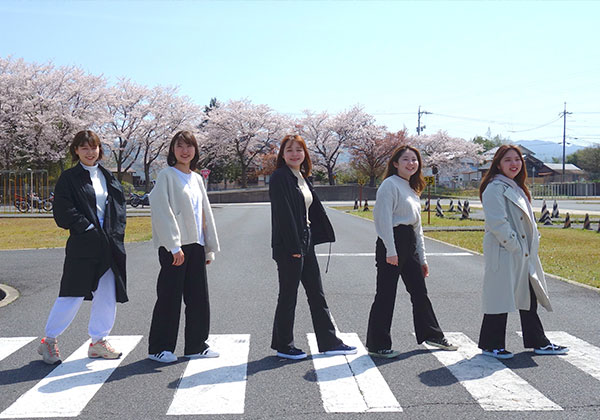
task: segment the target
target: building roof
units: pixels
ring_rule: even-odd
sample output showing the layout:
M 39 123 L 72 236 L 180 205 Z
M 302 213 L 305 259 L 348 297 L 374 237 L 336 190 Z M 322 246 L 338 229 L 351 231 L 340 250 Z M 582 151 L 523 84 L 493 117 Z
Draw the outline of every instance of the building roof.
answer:
M 557 172 L 562 172 L 562 163 L 544 163 L 544 167 L 545 166 L 550 169 Z M 565 172 L 569 171 L 572 172 L 579 172 L 583 173 L 583 170 L 577 167 L 576 165 L 567 163 L 566 165 L 565 163 Z

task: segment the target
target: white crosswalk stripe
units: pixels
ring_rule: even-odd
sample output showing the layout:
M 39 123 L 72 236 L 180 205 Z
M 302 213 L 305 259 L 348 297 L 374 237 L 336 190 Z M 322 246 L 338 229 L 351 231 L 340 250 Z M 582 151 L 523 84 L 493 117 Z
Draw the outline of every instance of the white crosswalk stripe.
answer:
M 13 404 L 0 414 L 0 418 L 36 418 L 59 417 L 77 417 L 107 379 L 129 353 L 141 340 L 142 336 L 113 336 L 108 338 L 113 346 L 123 352 L 121 359 L 88 359 L 87 353 L 90 342 L 89 340 L 39 382 L 30 390 L 24 394 Z
M 222 355 L 218 358 L 189 360 L 165 415 L 204 415 L 245 414 L 245 407 L 250 341 L 250 334 L 210 335 L 209 345 Z M 77 417 L 124 359 L 139 343 L 143 336 L 114 336 L 109 338 L 114 347 L 124 352 L 122 358 L 115 360 L 87 359 L 89 340 L 0 414 L 0 418 Z M 402 412 L 403 409 L 357 335 L 353 333 L 338 333 L 345 343 L 358 347 L 358 354 L 345 356 L 327 356 L 319 353 L 314 333 L 307 335 L 324 411 L 330 413 Z M 450 371 L 478 404 L 487 411 L 561 411 L 561 407 L 542 394 L 544 389 L 537 390 L 499 360 L 482 355 L 476 344 L 463 333 L 445 333 L 449 340 L 460 347 L 456 352 L 441 351 L 429 346 L 432 355 Z M 570 352 L 557 358 L 600 381 L 600 348 L 563 331 L 545 332 L 550 341 L 570 347 Z M 36 337 L 0 337 L 0 360 L 5 359 L 32 342 Z
M 372 361 L 357 334 L 350 334 L 338 333 L 339 337 L 348 345 L 356 346 L 358 350 L 357 354 L 345 356 L 329 356 L 319 353 L 315 333 L 307 334 L 314 365 L 321 392 L 324 408 L 326 412 L 334 413 L 339 412 L 363 412 L 402 411 L 401 407 L 388 386 L 383 377 Z
M 246 334 L 233 335 L 210 335 L 208 342 L 210 346 L 220 353 L 220 357 L 216 358 L 193 359 L 189 361 L 179 384 L 173 400 L 168 410 L 167 415 L 229 414 L 244 414 L 245 393 L 247 378 L 247 366 L 249 350 L 250 335 Z
M 1 338 L 0 336 L 0 361 L 4 359 L 24 346 L 32 341 L 38 337 L 9 337 Z
M 494 358 L 482 355 L 476 344 L 465 335 L 461 333 L 451 333 L 446 332 L 445 336 L 454 344 L 459 346 L 458 351 L 442 351 L 438 350 L 431 352 L 440 362 L 444 364 L 479 404 L 484 410 L 495 411 L 561 410 L 562 408 L 547 398 L 498 360 Z M 433 350 L 435 347 L 424 345 Z
M 600 381 L 600 348 L 592 345 L 585 341 L 571 335 L 563 331 L 546 331 L 545 333 L 548 339 L 553 343 L 568 347 L 570 351 L 564 355 L 560 355 L 560 359 L 569 363 Z M 522 331 L 517 333 L 522 336 Z

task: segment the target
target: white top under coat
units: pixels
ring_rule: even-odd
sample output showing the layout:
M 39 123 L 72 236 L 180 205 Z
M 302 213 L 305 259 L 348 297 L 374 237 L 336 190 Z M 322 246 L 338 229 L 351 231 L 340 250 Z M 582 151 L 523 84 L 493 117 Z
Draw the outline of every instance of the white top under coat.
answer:
M 98 167 L 98 163 L 93 166 L 87 166 L 80 162 L 81 166 L 89 172 L 93 187 L 95 192 L 96 202 L 96 211 L 101 227 L 103 223 L 106 206 L 106 202 L 108 197 L 108 191 L 105 176 Z M 89 225 L 86 230 L 89 230 L 93 228 L 93 224 Z
M 174 167 L 171 167 L 177 174 L 184 186 L 184 190 L 188 192 L 194 212 L 199 239 L 197 243 L 203 246 L 205 245 L 202 225 L 203 227 L 202 200 L 202 193 L 197 181 L 197 178 L 192 176 L 192 172 L 188 173 L 183 172 Z M 177 253 L 182 248 L 178 247 L 170 251 L 174 254 Z
M 373 212 L 375 226 L 377 234 L 382 240 L 386 249 L 386 257 L 397 256 L 394 240 L 393 228 L 399 225 L 409 225 L 413 227 L 416 239 L 416 250 L 420 260 L 421 264 L 426 264 L 425 250 L 421 220 L 421 207 L 420 198 L 417 194 L 410 186 L 408 181 L 395 174 L 385 179 L 378 188 L 376 196 L 376 203 Z
M 300 190 L 304 197 L 306 213 L 307 224 L 310 225 L 309 214 L 309 209 L 313 201 L 313 197 L 309 187 L 306 181 L 300 171 L 290 167 L 293 174 L 297 177 L 298 181 L 298 186 Z

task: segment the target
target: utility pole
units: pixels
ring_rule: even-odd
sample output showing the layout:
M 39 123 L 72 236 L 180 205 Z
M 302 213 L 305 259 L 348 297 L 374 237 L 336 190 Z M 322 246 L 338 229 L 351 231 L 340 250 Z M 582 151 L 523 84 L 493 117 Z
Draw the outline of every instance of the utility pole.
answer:
M 421 135 L 420 134 L 426 127 L 425 125 L 421 126 L 421 115 L 426 114 L 431 114 L 431 112 L 425 111 L 421 111 L 421 106 L 419 106 L 418 111 L 418 125 L 416 131 L 417 129 L 417 135 Z
M 565 171 L 566 149 L 566 115 L 572 114 L 571 112 L 567 112 L 566 109 L 566 102 L 564 102 L 564 111 L 562 112 L 563 120 L 563 144 L 562 165 L 562 181 L 561 181 L 564 185 L 565 179 Z

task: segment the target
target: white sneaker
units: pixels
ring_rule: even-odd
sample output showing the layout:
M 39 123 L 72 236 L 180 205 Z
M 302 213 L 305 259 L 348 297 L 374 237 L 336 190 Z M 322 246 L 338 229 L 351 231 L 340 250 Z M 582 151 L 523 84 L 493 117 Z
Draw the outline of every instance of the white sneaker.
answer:
M 172 352 L 168 351 L 161 351 L 163 352 L 148 355 L 148 359 L 163 363 L 172 363 L 177 361 L 177 358 Z
M 194 354 L 184 355 L 184 357 L 187 357 L 192 359 L 199 358 L 216 358 L 220 356 L 220 354 L 209 347 L 207 347 L 203 352 Z

